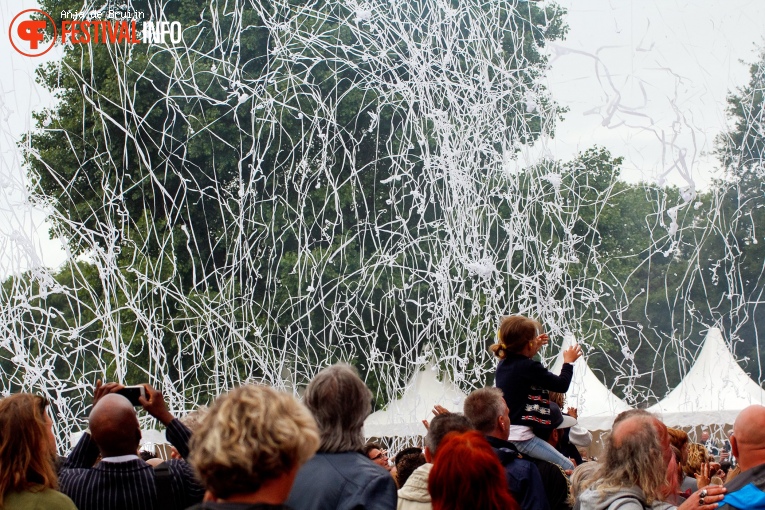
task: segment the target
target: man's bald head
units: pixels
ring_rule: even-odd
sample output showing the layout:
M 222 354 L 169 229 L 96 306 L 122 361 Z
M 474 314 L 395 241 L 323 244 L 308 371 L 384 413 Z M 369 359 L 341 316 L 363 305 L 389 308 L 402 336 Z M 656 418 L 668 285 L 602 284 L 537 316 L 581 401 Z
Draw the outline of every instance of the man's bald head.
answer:
M 654 432 L 656 430 L 654 424 L 654 418 L 649 415 L 634 415 L 623 419 L 615 424 L 612 430 L 613 445 L 617 448 L 621 446 L 624 441 L 633 437 L 642 431 L 653 428 Z
M 91 412 L 89 419 L 89 426 L 91 435 L 104 457 L 136 454 L 141 436 L 140 429 L 135 410 L 128 399 L 120 395 L 112 393 L 100 398 Z
M 734 456 L 738 459 L 738 463 L 743 471 L 759 465 L 765 464 L 765 407 L 758 405 L 752 405 L 741 411 L 735 420 L 731 444 Z
M 673 457 L 669 433 L 666 425 L 655 415 L 643 409 L 630 409 L 619 414 L 614 421 L 613 430 L 614 432 L 623 421 L 633 420 L 631 427 L 635 427 L 639 424 L 651 423 L 656 431 L 662 447 L 663 457 L 665 462 L 669 463 Z

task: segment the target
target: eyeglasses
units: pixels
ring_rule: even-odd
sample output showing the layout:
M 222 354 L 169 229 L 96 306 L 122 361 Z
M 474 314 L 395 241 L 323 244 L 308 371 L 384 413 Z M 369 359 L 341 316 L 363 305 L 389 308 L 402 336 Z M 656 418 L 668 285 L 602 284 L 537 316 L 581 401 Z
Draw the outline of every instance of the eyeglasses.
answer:
M 376 456 L 372 457 L 370 457 L 373 461 L 385 458 L 387 459 L 387 456 L 385 451 L 380 451 Z

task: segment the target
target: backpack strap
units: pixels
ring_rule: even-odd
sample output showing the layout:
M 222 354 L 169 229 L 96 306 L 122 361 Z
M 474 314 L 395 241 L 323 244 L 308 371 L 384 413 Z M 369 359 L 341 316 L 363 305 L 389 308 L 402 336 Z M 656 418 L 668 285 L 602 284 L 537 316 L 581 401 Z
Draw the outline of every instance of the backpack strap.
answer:
M 172 476 L 169 466 L 167 462 L 163 462 L 160 464 L 153 467 L 153 472 L 155 481 L 155 485 L 157 493 L 157 508 L 168 510 L 175 508 L 175 504 L 173 500 L 172 485 L 171 486 Z

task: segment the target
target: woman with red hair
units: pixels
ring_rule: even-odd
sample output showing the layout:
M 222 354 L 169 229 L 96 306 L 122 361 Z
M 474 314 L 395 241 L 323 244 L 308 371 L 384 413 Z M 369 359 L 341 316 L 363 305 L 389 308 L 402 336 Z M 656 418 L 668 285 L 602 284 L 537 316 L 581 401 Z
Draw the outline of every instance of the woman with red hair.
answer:
M 483 435 L 475 430 L 462 433 L 452 432 L 439 444 L 429 477 L 428 486 L 432 501 L 433 510 L 458 510 L 468 508 L 487 510 L 519 510 L 518 505 L 509 492 L 505 472 L 496 454 Z

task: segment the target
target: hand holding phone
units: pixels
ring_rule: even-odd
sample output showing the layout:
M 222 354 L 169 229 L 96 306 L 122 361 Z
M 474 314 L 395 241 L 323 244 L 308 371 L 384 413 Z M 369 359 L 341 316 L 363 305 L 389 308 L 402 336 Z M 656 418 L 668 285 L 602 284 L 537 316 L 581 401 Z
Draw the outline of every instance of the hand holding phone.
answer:
M 93 399 L 93 406 L 104 396 L 110 393 L 115 393 L 120 390 L 125 386 L 115 382 L 111 382 L 103 383 L 100 379 L 96 381 L 96 383 L 94 390 Z
M 140 398 L 140 405 L 152 416 L 166 426 L 175 418 L 168 410 L 167 405 L 161 392 L 147 384 L 144 385 L 145 391 L 145 395 Z
M 137 407 L 141 407 L 142 405 L 140 401 L 141 397 L 145 398 L 146 396 L 145 387 L 142 385 L 136 385 L 124 387 L 114 392 L 125 397 L 130 401 L 133 406 Z

